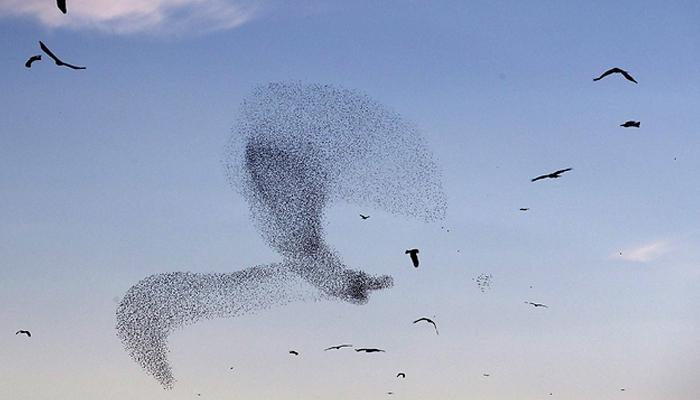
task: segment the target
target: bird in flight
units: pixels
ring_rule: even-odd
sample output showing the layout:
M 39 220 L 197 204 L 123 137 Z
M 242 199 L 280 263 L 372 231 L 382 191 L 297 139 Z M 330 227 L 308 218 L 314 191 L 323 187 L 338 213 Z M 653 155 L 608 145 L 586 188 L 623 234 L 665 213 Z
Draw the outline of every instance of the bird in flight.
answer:
M 65 0 L 57 0 L 57 7 L 65 14 L 67 13 L 66 2 Z
M 27 330 L 18 330 L 15 335 L 24 334 L 28 337 L 31 337 L 31 332 Z
M 528 208 L 521 208 L 518 210 L 523 211 L 527 211 L 530 209 Z
M 333 350 L 337 350 L 343 348 L 353 347 L 353 345 L 351 344 L 340 344 L 342 345 L 333 346 L 329 347 L 323 350 L 326 351 Z
M 412 322 L 415 324 L 419 322 L 424 321 L 433 325 L 437 335 L 439 335 L 438 329 L 436 323 L 432 320 L 426 317 L 422 317 Z
M 25 63 L 25 67 L 27 68 L 31 68 L 32 64 L 36 61 L 38 61 L 42 59 L 42 56 L 40 55 L 32 55 Z
M 406 378 L 406 374 L 402 372 L 399 372 L 396 376 L 397 378 L 401 377 L 402 378 Z
M 51 58 L 52 58 L 57 66 L 65 66 L 69 68 L 77 70 L 86 69 L 86 67 L 81 67 L 66 63 L 59 59 L 44 43 L 40 41 L 40 46 L 42 50 L 43 51 Z
M 370 218 L 370 216 L 368 215 L 359 214 L 362 219 L 365 220 Z
M 525 304 L 529 304 L 537 308 L 537 307 L 541 307 L 548 308 L 548 306 L 544 304 L 540 303 L 529 302 L 525 302 Z
M 572 168 L 567 168 L 565 169 L 560 170 L 547 174 L 541 175 L 531 179 L 531 182 L 534 182 L 538 180 L 549 178 L 553 179 L 560 178 L 563 173 L 567 172 L 572 170 Z
M 290 350 L 289 353 L 290 354 L 297 356 L 300 354 L 298 352 L 294 350 Z
M 595 81 L 598 81 L 609 75 L 616 73 L 620 73 L 621 74 L 628 80 L 635 83 L 638 83 L 628 72 L 620 68 L 615 67 L 606 71 L 597 78 L 592 79 Z
M 355 349 L 356 352 L 375 353 L 376 352 L 385 352 L 385 350 L 374 348 L 358 348 L 360 349 Z
M 410 254 L 410 257 L 415 268 L 418 268 L 419 264 L 419 261 L 418 256 L 419 250 L 417 249 L 410 249 L 405 251 L 405 254 Z
M 634 127 L 639 128 L 641 123 L 639 122 L 641 121 L 637 121 L 629 120 L 631 121 L 627 121 L 619 126 L 627 128 L 631 127 Z
M 484 377 L 490 377 L 490 374 L 486 373 L 482 374 Z

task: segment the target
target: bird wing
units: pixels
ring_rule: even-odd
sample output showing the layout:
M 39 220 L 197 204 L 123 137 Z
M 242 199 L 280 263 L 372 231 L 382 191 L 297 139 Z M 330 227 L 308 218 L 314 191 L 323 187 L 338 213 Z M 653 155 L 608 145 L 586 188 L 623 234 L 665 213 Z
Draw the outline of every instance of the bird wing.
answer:
M 33 55 L 35 56 L 31 56 L 25 63 L 25 67 L 30 68 L 31 68 L 32 63 L 38 60 L 41 60 L 41 55 Z
M 594 78 L 594 81 L 596 81 L 600 80 L 609 75 L 615 73 L 622 72 L 622 70 L 616 67 L 614 68 L 612 68 L 606 71 L 597 78 Z
M 531 179 L 531 182 L 535 182 L 535 181 L 547 178 L 551 175 L 547 174 L 544 174 L 546 175 L 541 175 Z
M 558 175 L 569 171 L 573 169 L 571 168 L 567 168 L 565 169 L 559 170 L 553 173 L 553 175 Z
M 414 266 L 414 267 L 418 267 L 419 263 L 418 256 L 417 257 L 417 252 L 411 252 L 410 255 L 410 257 Z
M 53 59 L 56 64 L 61 65 L 59 64 L 63 62 L 62 61 L 41 41 L 39 41 L 40 46 L 41 50 L 45 52 L 49 57 Z
M 635 83 L 639 83 L 626 71 L 622 70 L 620 70 L 620 72 L 626 79 Z
M 62 61 L 62 65 L 70 68 L 76 70 L 83 70 L 87 68 L 85 67 L 83 67 L 77 66 L 63 62 Z
M 57 0 L 57 7 L 65 14 L 67 13 L 66 2 L 65 0 Z
M 426 321 L 427 319 L 423 317 L 424 318 L 420 318 L 412 322 L 414 323 L 414 324 L 422 321 Z

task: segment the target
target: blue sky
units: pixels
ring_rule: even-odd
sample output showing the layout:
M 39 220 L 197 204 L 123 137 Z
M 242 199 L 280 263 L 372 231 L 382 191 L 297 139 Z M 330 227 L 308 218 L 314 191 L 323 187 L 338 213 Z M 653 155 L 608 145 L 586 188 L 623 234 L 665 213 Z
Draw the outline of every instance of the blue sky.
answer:
M 68 1 L 69 15 L 61 15 L 50 1 L 0 1 L 1 90 L 0 95 L 0 305 L 0 360 L 1 398 L 189 399 L 202 392 L 202 398 L 357 399 L 385 398 L 387 390 L 404 399 L 537 399 L 554 397 L 570 399 L 697 399 L 700 387 L 693 375 L 699 359 L 700 245 L 696 150 L 700 145 L 695 119 L 700 101 L 700 6 L 697 2 L 601 1 L 353 2 L 334 2 L 136 1 Z M 421 128 L 442 170 L 449 205 L 446 221 L 426 224 L 351 204 L 336 204 L 328 211 L 328 239 L 349 265 L 395 277 L 395 288 L 374 294 L 369 304 L 303 303 L 233 319 L 202 323 L 173 334 L 171 358 L 178 382 L 174 390 L 165 392 L 125 354 L 113 328 L 115 304 L 129 287 L 149 274 L 171 271 L 223 272 L 280 260 L 262 241 L 249 219 L 247 205 L 226 183 L 221 160 L 239 104 L 257 84 L 286 80 L 330 84 L 359 90 L 387 105 Z M 86 71 L 61 70 L 44 59 L 28 71 L 22 63 L 36 53 L 40 39 L 67 61 L 88 66 Z M 322 353 L 321 348 L 344 342 L 388 348 L 386 354 L 358 358 L 354 352 Z M 630 70 L 639 86 L 615 76 L 593 83 L 592 78 L 613 65 Z M 422 315 L 434 316 L 442 328 L 440 337 L 409 322 Z M 573 166 L 562 179 L 530 183 L 532 176 Z M 484 272 L 493 274 L 493 289 L 483 294 L 471 279 Z M 403 250 L 420 247 L 423 265 L 414 271 Z M 618 124 L 630 119 L 641 120 L 641 129 L 622 129 Z M 522 301 L 543 301 L 550 309 L 531 309 Z M 34 332 L 30 340 L 13 335 L 20 328 Z M 286 357 L 290 347 L 303 353 L 300 359 Z M 400 369 L 408 374 L 404 382 L 393 378 Z M 361 222 L 358 212 L 373 216 Z

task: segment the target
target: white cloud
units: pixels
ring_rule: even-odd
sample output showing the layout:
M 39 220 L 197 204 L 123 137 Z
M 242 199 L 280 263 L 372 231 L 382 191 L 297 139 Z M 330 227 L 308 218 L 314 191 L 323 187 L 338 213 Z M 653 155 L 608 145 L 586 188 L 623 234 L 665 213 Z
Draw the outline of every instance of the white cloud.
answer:
M 660 240 L 661 241 L 656 241 L 634 248 L 622 251 L 621 258 L 627 261 L 644 263 L 649 262 L 666 253 L 670 250 L 669 242 Z
M 54 0 L 0 0 L 0 16 L 23 16 L 35 19 L 43 25 L 52 28 L 93 29 L 120 34 L 143 32 L 160 32 L 177 33 L 187 31 L 210 31 L 234 28 L 254 18 L 259 11 L 260 3 L 249 0 L 67 0 L 68 15 L 64 15 L 57 8 Z

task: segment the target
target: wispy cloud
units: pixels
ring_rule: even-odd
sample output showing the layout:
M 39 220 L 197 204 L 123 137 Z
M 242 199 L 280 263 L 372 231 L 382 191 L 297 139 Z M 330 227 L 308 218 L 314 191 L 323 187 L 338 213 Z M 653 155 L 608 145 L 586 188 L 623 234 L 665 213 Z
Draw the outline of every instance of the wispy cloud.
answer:
M 0 0 L 0 16 L 14 16 L 29 17 L 50 28 L 91 29 L 120 34 L 127 34 L 143 32 L 161 32 L 176 33 L 190 31 L 202 32 L 229 29 L 242 25 L 257 16 L 261 7 L 261 1 L 243 0 L 67 0 L 68 14 L 64 15 L 57 9 L 54 0 Z
M 670 250 L 670 246 L 668 242 L 663 240 L 658 240 L 641 246 L 625 250 L 622 251 L 621 258 L 626 261 L 646 263 L 651 261 L 666 253 Z

